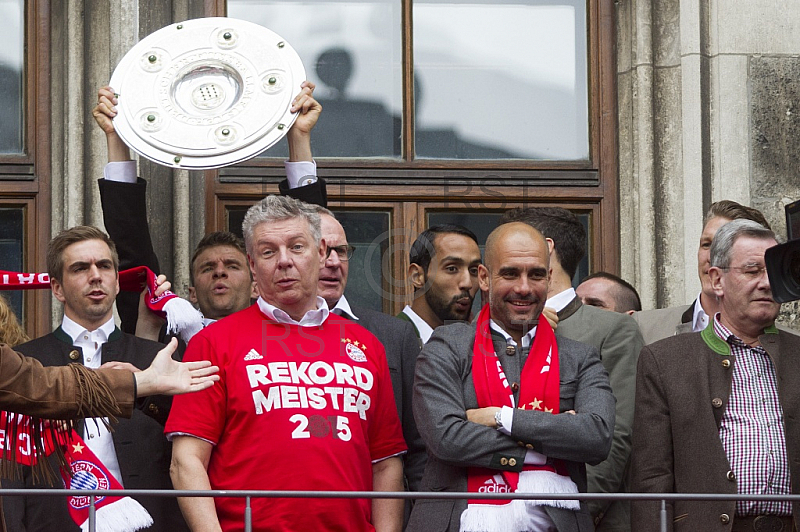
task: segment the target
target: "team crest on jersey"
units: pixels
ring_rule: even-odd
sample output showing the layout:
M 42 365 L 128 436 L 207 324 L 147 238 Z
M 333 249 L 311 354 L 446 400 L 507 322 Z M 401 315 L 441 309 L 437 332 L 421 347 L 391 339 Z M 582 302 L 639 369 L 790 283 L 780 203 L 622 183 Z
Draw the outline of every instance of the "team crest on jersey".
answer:
M 342 339 L 342 341 L 346 343 L 345 348 L 346 353 L 353 361 L 358 362 L 366 362 L 367 358 L 362 348 L 366 350 L 366 345 L 357 341 L 358 340 L 352 341 L 348 338 L 349 339 Z
M 251 349 L 246 355 L 244 358 L 245 361 L 258 360 L 264 359 L 263 358 L 263 356 L 258 353 L 255 349 Z
M 109 489 L 109 480 L 105 473 L 101 469 L 91 462 L 82 460 L 72 462 L 71 467 L 73 474 L 68 487 L 69 489 L 82 490 L 104 490 Z M 71 496 L 68 500 L 71 507 L 78 509 L 82 509 L 88 507 L 90 503 L 90 496 Z M 103 500 L 106 496 L 96 496 L 96 504 Z

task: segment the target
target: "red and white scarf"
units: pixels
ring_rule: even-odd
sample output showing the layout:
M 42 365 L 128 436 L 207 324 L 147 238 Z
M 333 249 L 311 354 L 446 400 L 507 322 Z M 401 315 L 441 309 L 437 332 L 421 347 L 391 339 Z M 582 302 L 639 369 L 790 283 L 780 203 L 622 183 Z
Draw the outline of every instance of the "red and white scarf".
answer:
M 578 488 L 569 476 L 561 460 L 548 460 L 546 456 L 529 450 L 521 473 L 484 468 L 468 468 L 468 491 L 496 493 L 578 493 Z M 560 389 L 558 348 L 552 328 L 541 314 L 532 345 L 521 374 L 519 394 L 519 408 L 559 414 Z M 489 306 L 485 304 L 478 317 L 476 334 L 473 348 L 472 375 L 479 407 L 514 407 L 514 397 L 494 349 L 491 331 Z M 469 500 L 467 509 L 462 513 L 460 531 L 465 532 L 515 532 L 528 530 L 529 521 L 527 505 L 548 505 L 577 511 L 581 506 L 578 500 Z
M 36 466 L 40 459 L 50 455 L 59 447 L 62 451 L 69 469 L 59 469 L 66 489 L 120 490 L 122 486 L 74 430 L 68 431 L 63 427 L 56 431 L 47 430 L 48 421 L 35 420 L 28 416 L 0 412 L 0 427 L 15 427 L 14 434 L 6 432 L 0 440 L 2 447 L 0 458 L 13 461 L 21 465 Z M 152 525 L 153 521 L 146 509 L 137 501 L 127 496 L 98 495 L 95 500 L 97 532 L 133 532 Z M 67 497 L 69 512 L 74 521 L 85 532 L 89 530 L 88 522 L 90 497 L 85 495 Z
M 157 287 L 156 276 L 147 266 L 140 266 L 119 272 L 119 284 L 122 291 L 140 292 L 145 285 L 149 291 L 145 301 L 148 309 L 167 320 L 167 332 L 171 334 L 176 333 L 186 342 L 203 327 L 202 315 L 187 301 L 168 290 L 159 296 L 154 295 Z M 50 288 L 50 279 L 48 273 L 21 273 L 0 270 L 0 290 L 41 289 Z

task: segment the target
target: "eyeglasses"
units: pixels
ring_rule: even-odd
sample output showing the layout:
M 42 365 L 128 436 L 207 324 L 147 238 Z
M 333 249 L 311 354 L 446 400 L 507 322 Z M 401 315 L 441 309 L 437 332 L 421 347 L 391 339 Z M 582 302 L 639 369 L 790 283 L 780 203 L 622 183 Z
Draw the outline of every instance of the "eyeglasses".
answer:
M 333 246 L 327 246 L 326 258 L 330 258 L 331 252 L 336 252 L 338 257 L 341 262 L 345 262 L 349 260 L 353 255 L 355 250 L 355 246 L 349 245 Z
M 749 280 L 754 280 L 759 278 L 763 275 L 766 270 L 766 266 L 746 265 L 747 266 L 735 267 L 721 267 L 720 270 L 734 270 L 739 272 L 743 276 Z

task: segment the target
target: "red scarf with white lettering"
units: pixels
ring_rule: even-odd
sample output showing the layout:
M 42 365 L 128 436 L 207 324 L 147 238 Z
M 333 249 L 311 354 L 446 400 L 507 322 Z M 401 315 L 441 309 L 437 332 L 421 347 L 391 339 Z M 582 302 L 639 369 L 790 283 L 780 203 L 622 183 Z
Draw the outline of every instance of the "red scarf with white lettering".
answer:
M 536 410 L 550 414 L 559 414 L 560 389 L 558 348 L 553 330 L 543 315 L 540 315 L 530 351 L 521 373 L 518 408 L 525 410 Z M 468 468 L 468 491 L 481 493 L 530 492 L 570 493 L 578 490 L 569 477 L 563 462 L 556 460 L 547 460 L 545 456 L 535 453 L 542 463 L 524 465 L 522 473 L 484 468 Z M 495 351 L 491 332 L 489 305 L 485 305 L 478 316 L 475 340 L 473 345 L 472 376 L 479 407 L 514 407 L 514 397 Z M 523 501 L 513 501 L 517 507 L 513 508 L 508 500 L 470 500 L 468 508 L 462 516 L 462 530 L 482 530 L 483 523 L 498 519 L 506 520 L 512 529 L 524 529 L 525 510 Z M 533 501 L 534 504 L 547 504 L 575 509 L 576 501 Z M 508 505 L 508 512 L 485 509 L 492 506 Z M 521 474 L 526 480 L 520 489 Z
M 189 302 L 181 298 L 171 291 L 167 290 L 159 296 L 155 296 L 155 291 L 158 286 L 155 273 L 144 265 L 119 272 L 119 282 L 121 291 L 141 292 L 145 286 L 148 291 L 145 302 L 149 310 L 166 319 L 168 333 L 178 333 L 186 342 L 203 327 L 202 316 Z M 0 270 L 0 290 L 41 289 L 50 288 L 50 279 L 48 273 L 21 273 Z
M 70 430 L 67 425 L 60 425 L 57 430 L 49 430 L 54 422 L 37 420 L 27 416 L 0 412 L 0 427 L 15 427 L 13 435 L 6 432 L 1 440 L 2 446 L 0 453 L 2 459 L 33 467 L 39 463 L 40 459 L 48 456 L 60 448 L 63 452 L 68 469 L 62 466 L 60 470 L 65 489 L 88 490 L 121 490 L 122 486 L 74 430 Z M 153 525 L 153 519 L 141 504 L 127 496 L 98 495 L 95 499 L 96 517 L 96 531 L 101 532 L 132 532 Z M 67 496 L 69 512 L 75 523 L 85 531 L 89 529 L 88 524 L 90 497 L 86 495 Z

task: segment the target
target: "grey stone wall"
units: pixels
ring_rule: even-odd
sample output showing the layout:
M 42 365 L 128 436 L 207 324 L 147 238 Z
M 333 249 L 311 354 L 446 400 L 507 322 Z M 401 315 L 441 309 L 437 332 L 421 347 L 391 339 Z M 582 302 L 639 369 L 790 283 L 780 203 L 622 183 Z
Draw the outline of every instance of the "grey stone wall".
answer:
M 622 276 L 639 287 L 645 308 L 657 308 L 691 302 L 700 290 L 696 269 L 696 254 L 703 214 L 713 200 L 730 199 L 761 209 L 778 234 L 785 235 L 783 205 L 800 198 L 798 118 L 800 97 L 800 0 L 769 0 L 756 3 L 742 0 L 620 0 L 617 4 L 618 84 L 620 159 L 620 199 L 621 241 L 635 248 L 635 253 L 622 253 Z M 800 326 L 797 304 L 784 306 L 783 320 Z

